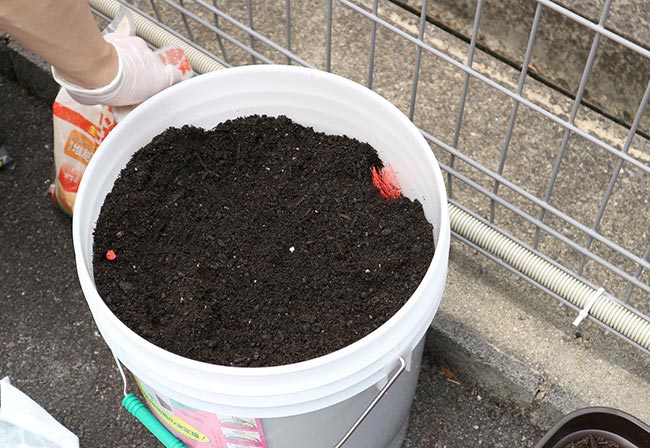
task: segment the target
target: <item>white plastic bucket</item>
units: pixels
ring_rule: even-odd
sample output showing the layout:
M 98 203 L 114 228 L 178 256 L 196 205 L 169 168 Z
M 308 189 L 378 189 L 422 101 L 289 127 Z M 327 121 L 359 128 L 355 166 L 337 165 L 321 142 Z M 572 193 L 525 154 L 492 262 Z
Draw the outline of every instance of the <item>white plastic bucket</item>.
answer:
M 121 122 L 104 141 L 89 164 L 80 186 L 73 219 L 73 234 L 78 272 L 82 288 L 98 328 L 114 355 L 137 377 L 155 415 L 190 447 L 331 448 L 340 440 L 398 367 L 400 356 L 407 360 L 407 369 L 348 441 L 346 447 L 399 447 L 405 432 L 420 365 L 424 336 L 438 308 L 445 284 L 450 237 L 449 219 L 443 178 L 430 148 L 417 129 L 397 108 L 375 93 L 349 80 L 316 70 L 288 66 L 250 66 L 230 69 L 197 77 L 165 90 L 139 106 Z M 353 344 L 328 355 L 296 364 L 263 368 L 236 368 L 203 363 L 173 354 L 148 342 L 126 327 L 105 305 L 94 286 L 92 266 L 93 232 L 103 201 L 121 170 L 135 152 L 168 127 L 190 124 L 210 129 L 223 120 L 252 114 L 285 115 L 299 123 L 327 133 L 347 135 L 369 143 L 376 149 L 384 162 L 392 165 L 405 195 L 422 203 L 426 217 L 434 226 L 435 255 L 423 280 L 408 302 L 388 321 L 374 332 Z M 238 435 L 249 441 L 237 444 Z

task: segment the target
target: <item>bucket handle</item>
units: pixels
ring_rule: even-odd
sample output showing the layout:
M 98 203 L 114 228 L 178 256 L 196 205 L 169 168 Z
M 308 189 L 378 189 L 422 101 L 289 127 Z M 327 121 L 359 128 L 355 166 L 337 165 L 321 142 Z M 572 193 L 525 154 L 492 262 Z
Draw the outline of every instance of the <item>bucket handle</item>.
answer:
M 379 402 L 382 399 L 406 368 L 406 361 L 401 355 L 399 358 L 400 365 L 397 371 L 392 376 L 369 405 L 366 408 L 339 442 L 333 448 L 341 448 L 344 444 L 352 435 Z
M 123 380 L 125 397 L 122 404 L 151 431 L 166 447 L 171 446 L 175 448 L 181 448 L 185 446 L 177 439 L 173 437 L 171 433 L 150 414 L 151 419 L 138 417 L 125 403 L 129 403 L 133 401 L 138 401 L 136 397 L 131 394 L 127 395 L 127 381 L 121 363 L 114 354 L 115 360 Z M 379 392 L 376 396 L 342 438 L 333 448 L 341 448 L 347 441 L 370 413 L 386 394 L 404 371 L 405 371 L 407 363 L 401 355 L 398 359 L 400 364 L 397 370 Z M 147 412 L 146 408 L 140 403 L 138 409 L 142 413 L 142 408 Z M 172 436 L 168 440 L 167 436 Z M 170 442 L 169 446 L 166 442 Z M 160 427 L 155 425 L 157 423 Z

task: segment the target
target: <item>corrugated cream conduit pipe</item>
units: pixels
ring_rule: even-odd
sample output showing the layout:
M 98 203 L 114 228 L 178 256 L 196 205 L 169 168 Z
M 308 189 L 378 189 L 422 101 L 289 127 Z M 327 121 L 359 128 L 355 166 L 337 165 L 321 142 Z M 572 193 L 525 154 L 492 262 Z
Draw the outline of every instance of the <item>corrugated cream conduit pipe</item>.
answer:
M 566 300 L 581 310 L 573 325 L 578 325 L 586 316 L 590 316 L 628 339 L 643 350 L 650 354 L 650 321 L 600 289 L 596 290 L 568 273 L 563 271 L 506 236 L 455 206 L 449 203 L 451 226 L 453 231 L 507 263 L 520 272 Z M 137 35 L 154 45 L 160 47 L 171 45 L 179 46 L 184 49 L 195 72 L 205 73 L 222 69 L 222 65 L 209 56 L 184 42 L 160 27 L 154 22 L 132 10 Z M 91 6 L 106 16 L 114 18 L 122 4 L 114 0 L 90 0 Z
M 650 322 L 606 293 L 602 288 L 597 290 L 587 285 L 570 274 L 560 269 L 454 205 L 449 204 L 450 219 L 453 231 L 490 253 L 503 260 L 517 270 L 582 310 L 574 323 L 577 326 L 583 318 L 589 315 L 626 337 L 646 351 L 650 351 Z

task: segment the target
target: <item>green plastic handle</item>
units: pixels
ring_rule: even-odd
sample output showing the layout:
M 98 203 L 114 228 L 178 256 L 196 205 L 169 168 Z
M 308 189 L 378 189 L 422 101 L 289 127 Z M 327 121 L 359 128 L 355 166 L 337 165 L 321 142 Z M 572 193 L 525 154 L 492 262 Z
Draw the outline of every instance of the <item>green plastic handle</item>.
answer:
M 147 428 L 166 448 L 186 448 L 186 446 L 179 440 L 161 423 L 157 420 L 134 394 L 128 394 L 122 401 L 122 406 L 125 408 Z

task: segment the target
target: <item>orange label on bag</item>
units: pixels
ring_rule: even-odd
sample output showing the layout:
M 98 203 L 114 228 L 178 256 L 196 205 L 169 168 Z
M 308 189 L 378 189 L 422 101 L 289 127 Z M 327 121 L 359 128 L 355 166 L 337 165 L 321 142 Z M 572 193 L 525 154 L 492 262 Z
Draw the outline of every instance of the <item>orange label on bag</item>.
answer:
M 104 111 L 100 112 L 97 125 L 90 121 L 80 113 L 56 101 L 53 106 L 53 115 L 66 122 L 86 132 L 99 144 L 117 124 L 112 114 L 113 112 L 111 107 L 107 107 L 108 115 L 104 115 Z M 96 106 L 85 106 L 88 107 L 98 107 Z
M 174 47 L 162 51 L 158 53 L 158 57 L 164 65 L 171 65 L 176 67 L 181 71 L 182 77 L 192 70 L 188 59 L 185 53 L 182 49 Z
M 77 165 L 69 164 L 63 164 L 60 169 L 57 178 L 57 180 L 61 187 L 65 192 L 73 193 L 77 192 L 84 170 L 83 168 Z
M 96 144 L 83 134 L 76 130 L 71 130 L 64 147 L 64 154 L 88 166 L 89 162 L 96 149 Z

